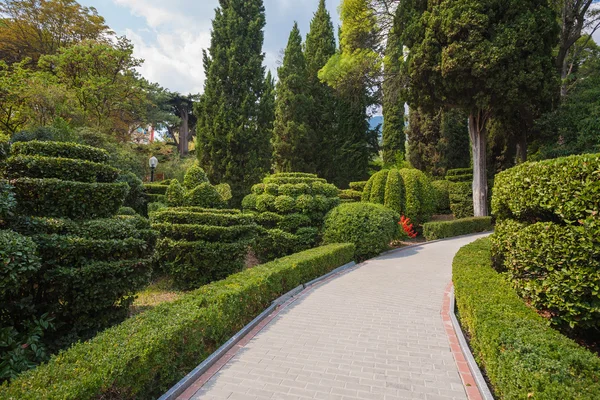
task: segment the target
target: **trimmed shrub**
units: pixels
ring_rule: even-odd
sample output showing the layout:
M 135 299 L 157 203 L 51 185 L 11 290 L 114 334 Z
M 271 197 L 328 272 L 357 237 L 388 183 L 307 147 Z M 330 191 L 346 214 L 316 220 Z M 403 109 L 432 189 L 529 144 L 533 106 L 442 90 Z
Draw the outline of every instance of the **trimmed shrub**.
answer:
M 468 175 L 473 173 L 473 169 L 471 168 L 458 168 L 456 169 L 451 169 L 446 172 L 446 177 L 450 177 Z
M 166 204 L 167 200 L 165 195 L 151 194 L 146 194 L 146 198 L 148 202 L 148 204 L 153 203 L 161 203 Z
M 4 180 L 0 180 L 0 227 L 4 219 L 12 214 L 15 207 L 16 203 L 15 197 L 13 191 L 14 187 Z
M 447 214 L 451 213 L 450 202 L 450 188 L 452 185 L 452 183 L 446 180 L 439 180 L 431 182 L 433 189 L 434 196 L 435 200 L 435 213 L 440 214 Z
M 245 197 L 242 202 L 243 209 L 254 214 L 257 222 L 263 229 L 259 231 L 259 236 L 254 246 L 254 251 L 260 261 L 267 261 L 309 248 L 318 242 L 325 214 L 340 202 L 338 188 L 315 175 L 306 173 L 283 173 L 266 177 L 261 184 L 253 185 L 252 194 Z
M 133 208 L 129 207 L 121 207 L 118 211 L 117 215 L 125 215 L 132 216 L 137 215 L 137 213 Z
M 177 179 L 173 179 L 167 189 L 165 196 L 167 204 L 171 207 L 178 207 L 184 205 L 185 191 L 183 187 Z
M 225 206 L 225 203 L 216 188 L 209 183 L 205 182 L 197 186 L 193 189 L 185 193 L 184 198 L 184 205 L 188 206 L 210 208 L 220 208 Z
M 0 165 L 2 164 L 5 159 L 9 157 L 10 153 L 11 144 L 10 141 L 10 137 L 0 132 Z
M 402 177 L 404 184 L 406 196 L 405 202 L 406 208 L 404 215 L 409 218 L 416 225 L 421 225 L 429 220 L 433 214 L 435 207 L 435 200 L 432 186 L 427 176 L 422 172 L 416 169 L 400 169 L 399 172 Z
M 215 185 L 215 188 L 221 197 L 224 203 L 226 203 L 230 200 L 232 199 L 232 193 L 230 185 L 226 183 L 220 183 L 222 184 Z
M 5 170 L 6 176 L 10 179 L 14 179 L 24 177 L 47 178 L 59 178 L 65 180 L 83 182 L 114 182 L 120 174 L 117 169 L 105 164 L 95 163 L 90 161 L 64 158 L 58 158 L 39 156 L 14 156 L 6 160 L 6 166 Z
M 202 209 L 205 211 L 189 211 L 185 208 L 171 208 L 163 209 L 151 214 L 151 220 L 153 224 L 157 223 L 188 224 L 215 225 L 220 226 L 248 225 L 254 223 L 255 219 L 254 215 L 229 212 L 231 210 L 220 210 Z
M 339 193 L 339 198 L 344 202 L 360 202 L 362 198 L 362 192 L 351 189 L 347 189 L 349 190 L 341 190 Z
M 526 163 L 496 175 L 492 204 L 493 212 L 498 220 L 498 228 L 493 237 L 492 254 L 495 268 L 506 273 L 519 294 L 561 328 L 575 330 L 600 329 L 600 238 L 600 218 L 598 214 L 600 207 L 600 155 L 589 154 L 533 163 Z
M 183 296 L 175 302 L 162 304 L 101 333 L 89 342 L 76 344 L 70 349 L 51 359 L 49 363 L 22 375 L 6 386 L 0 387 L 0 399 L 27 399 L 55 398 L 85 400 L 112 396 L 121 399 L 157 398 L 267 307 L 276 298 L 300 285 L 325 274 L 353 259 L 354 247 L 349 244 L 337 244 L 313 249 L 300 253 L 232 275 L 225 280 L 213 283 Z
M 324 243 L 336 243 L 347 242 L 354 243 L 356 247 L 356 257 L 361 261 L 378 255 L 389 248 L 389 243 L 397 237 L 399 214 L 381 205 L 366 203 L 347 203 L 334 208 L 326 217 L 323 237 Z
M 364 189 L 367 184 L 367 181 L 360 181 L 358 182 L 350 182 L 349 186 L 350 188 L 351 189 L 362 193 Z
M 5 305 L 8 297 L 19 293 L 29 280 L 41 267 L 40 258 L 36 255 L 37 247 L 34 241 L 29 238 L 11 230 L 0 230 L 0 264 L 2 267 L 0 270 L 0 298 Z M 5 327 L 5 321 L 2 320 L 3 314 L 0 314 L 0 319 Z
M 162 210 L 168 208 L 168 205 L 165 203 L 157 201 L 153 201 L 155 202 L 149 202 L 148 205 L 148 214 Z
M 147 200 L 146 196 L 144 192 L 144 186 L 142 181 L 133 173 L 129 172 L 121 175 L 118 177 L 117 182 L 126 182 L 129 187 L 129 191 L 124 201 L 124 206 L 132 208 L 137 213 L 141 215 L 147 215 Z
M 423 234 L 427 240 L 435 240 L 470 234 L 475 233 L 489 231 L 493 228 L 491 217 L 474 217 L 472 218 L 467 218 L 450 221 L 428 222 L 423 225 Z
M 385 197 L 386 193 L 386 184 L 389 170 L 383 170 L 373 175 L 372 180 L 373 178 L 373 183 L 371 189 L 371 193 L 369 197 L 369 202 L 376 204 L 384 204 Z
M 145 183 L 144 186 L 145 192 L 149 195 L 166 195 L 166 193 L 169 187 L 168 185 L 164 185 L 160 183 Z
M 116 214 L 128 192 L 129 187 L 125 182 L 117 183 L 87 183 L 67 181 L 56 179 L 19 178 L 13 181 L 15 195 L 17 200 L 19 213 L 26 215 L 61 217 L 77 219 L 103 218 Z
M 473 202 L 473 197 L 472 182 L 459 182 L 449 184 L 449 194 L 450 208 L 455 218 L 460 219 L 473 217 L 474 213 Z
M 204 170 L 196 163 L 191 167 L 187 171 L 184 177 L 183 185 L 187 191 L 192 190 L 198 186 L 204 183 L 209 183 L 209 180 Z
M 89 146 L 72 143 L 64 142 L 36 141 L 29 141 L 27 142 L 18 142 L 13 144 L 11 150 L 13 155 L 53 157 L 58 158 L 66 158 L 84 160 L 90 161 L 96 163 L 106 164 L 109 160 L 109 153 L 105 150 Z
M 453 261 L 453 278 L 457 303 L 461 324 L 471 338 L 470 343 L 478 363 L 484 369 L 497 397 L 504 399 L 525 399 L 530 397 L 544 399 L 591 399 L 600 398 L 600 358 L 548 326 L 547 322 L 518 297 L 507 280 L 500 274 L 493 270 L 490 264 L 490 247 L 488 239 L 482 239 L 461 249 Z
M 447 176 L 446 179 L 447 180 L 451 182 L 472 182 L 473 180 L 473 175 L 471 174 L 466 174 L 464 175 L 459 175 L 451 176 Z
M 403 179 L 398 170 L 392 169 L 388 173 L 386 182 L 384 200 L 384 206 L 400 213 L 405 210 L 406 204 L 405 205 L 406 197 L 404 183 Z

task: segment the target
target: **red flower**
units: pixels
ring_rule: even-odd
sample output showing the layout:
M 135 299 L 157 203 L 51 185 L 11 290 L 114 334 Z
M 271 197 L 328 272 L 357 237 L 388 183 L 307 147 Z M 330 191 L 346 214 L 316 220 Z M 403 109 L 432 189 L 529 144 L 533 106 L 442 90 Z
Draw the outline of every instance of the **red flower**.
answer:
M 415 232 L 413 226 L 410 219 L 404 216 L 401 216 L 400 222 L 397 224 L 401 225 L 404 231 L 408 236 L 410 238 L 416 238 L 417 236 L 416 230 Z

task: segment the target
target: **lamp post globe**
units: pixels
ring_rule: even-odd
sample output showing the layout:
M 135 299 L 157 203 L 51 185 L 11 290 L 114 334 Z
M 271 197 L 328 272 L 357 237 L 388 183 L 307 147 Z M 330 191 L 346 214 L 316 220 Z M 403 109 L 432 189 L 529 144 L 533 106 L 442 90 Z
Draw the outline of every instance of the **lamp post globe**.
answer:
M 152 156 L 149 160 L 149 164 L 151 171 L 151 177 L 150 181 L 153 182 L 154 182 L 154 176 L 155 170 L 158 164 L 158 160 L 156 157 Z

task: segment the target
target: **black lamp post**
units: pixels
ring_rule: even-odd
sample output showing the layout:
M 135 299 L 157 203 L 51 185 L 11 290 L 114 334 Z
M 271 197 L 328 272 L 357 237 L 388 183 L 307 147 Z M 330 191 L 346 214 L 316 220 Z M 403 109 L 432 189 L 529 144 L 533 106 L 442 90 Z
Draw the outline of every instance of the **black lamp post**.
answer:
M 149 164 L 151 171 L 151 182 L 154 182 L 154 176 L 155 170 L 158 164 L 158 159 L 154 156 L 149 159 Z

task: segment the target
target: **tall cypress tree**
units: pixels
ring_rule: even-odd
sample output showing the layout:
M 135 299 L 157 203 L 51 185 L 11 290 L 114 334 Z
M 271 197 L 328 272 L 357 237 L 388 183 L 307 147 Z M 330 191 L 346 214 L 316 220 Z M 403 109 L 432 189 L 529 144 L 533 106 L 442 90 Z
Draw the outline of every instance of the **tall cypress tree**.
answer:
M 335 94 L 332 88 L 319 80 L 318 73 L 336 52 L 336 43 L 333 24 L 329 13 L 326 8 L 325 0 L 320 0 L 318 8 L 310 24 L 310 30 L 305 41 L 305 52 L 309 89 L 309 93 L 313 100 L 309 123 L 313 134 L 311 141 L 313 145 L 314 164 L 318 175 L 332 182 L 336 182 L 336 156 L 339 150 L 337 134 L 336 111 L 336 101 Z
M 282 66 L 278 70 L 277 96 L 275 104 L 275 118 L 273 134 L 273 153 L 274 171 L 279 172 L 315 172 L 314 158 L 313 154 L 314 146 L 311 142 L 312 135 L 310 125 L 311 100 L 308 90 L 308 82 L 305 58 L 302 49 L 302 40 L 298 26 L 295 22 L 285 50 Z
M 269 134 L 259 125 L 260 99 L 265 89 L 265 73 L 263 65 L 264 55 L 262 48 L 264 38 L 265 12 L 262 0 L 220 0 L 212 26 L 211 47 L 202 55 L 206 76 L 203 95 L 196 109 L 199 120 L 197 125 L 198 157 L 200 163 L 213 183 L 228 182 L 232 188 L 234 204 L 238 204 L 253 184 L 260 181 L 262 177 L 269 169 L 269 159 L 265 157 L 264 149 L 268 148 Z
M 403 53 L 403 48 L 401 40 L 400 29 L 395 25 L 388 36 L 384 65 L 383 98 L 383 115 L 384 119 L 383 130 L 383 161 L 384 165 L 392 165 L 396 164 L 405 152 L 405 147 L 404 116 L 405 110 L 404 101 L 401 95 L 401 87 L 400 72 Z
M 260 100 L 259 121 L 258 120 L 260 132 L 268 139 L 260 142 L 262 146 L 259 153 L 261 160 L 266 160 L 265 165 L 271 166 L 272 155 L 273 151 L 271 141 L 273 137 L 273 131 L 275 116 L 275 81 L 270 71 L 268 71 L 265 80 L 265 85 L 263 94 Z

